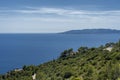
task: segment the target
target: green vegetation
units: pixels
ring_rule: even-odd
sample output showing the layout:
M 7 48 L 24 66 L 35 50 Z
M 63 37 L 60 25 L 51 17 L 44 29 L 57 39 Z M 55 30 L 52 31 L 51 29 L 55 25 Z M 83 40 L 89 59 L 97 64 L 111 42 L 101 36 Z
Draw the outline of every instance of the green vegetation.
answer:
M 35 72 L 36 74 L 36 80 L 120 80 L 120 41 L 116 43 L 108 43 L 104 46 L 99 46 L 101 47 L 96 48 L 80 47 L 77 52 L 73 52 L 73 49 L 69 49 L 62 52 L 59 58 L 55 60 L 53 60 L 43 64 L 41 64 L 37 66 L 32 65 L 28 66 L 23 66 L 23 70 L 19 71 L 11 71 L 6 74 L 0 76 L 0 80 L 32 80 L 32 76 Z M 108 47 L 112 47 L 112 50 L 110 51 L 107 50 Z

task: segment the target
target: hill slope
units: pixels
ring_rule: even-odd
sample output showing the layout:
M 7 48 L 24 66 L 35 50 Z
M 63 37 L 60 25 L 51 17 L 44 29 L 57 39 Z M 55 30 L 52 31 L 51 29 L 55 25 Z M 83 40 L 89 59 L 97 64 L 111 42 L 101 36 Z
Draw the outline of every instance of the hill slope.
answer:
M 104 46 L 99 46 L 101 47 L 96 48 L 80 47 L 77 52 L 73 52 L 73 49 L 69 49 L 62 52 L 59 58 L 55 60 L 50 61 L 46 63 L 38 65 L 39 66 L 30 65 L 32 66 L 23 66 L 23 70 L 17 71 L 11 71 L 6 74 L 0 76 L 0 80 L 32 80 L 32 76 L 35 72 L 36 76 L 36 80 L 120 80 L 120 41 L 116 43 L 108 43 Z M 106 49 L 108 48 L 111 47 L 112 49 L 113 50 L 109 51 Z
M 64 32 L 61 34 L 99 34 L 112 33 L 120 33 L 120 30 L 116 30 L 108 29 L 85 29 L 81 30 L 73 30 Z

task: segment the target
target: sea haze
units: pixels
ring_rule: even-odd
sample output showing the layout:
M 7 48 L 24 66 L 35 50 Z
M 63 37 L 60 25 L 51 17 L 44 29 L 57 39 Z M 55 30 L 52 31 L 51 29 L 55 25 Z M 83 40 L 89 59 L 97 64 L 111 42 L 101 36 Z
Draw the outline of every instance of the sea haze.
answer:
M 20 68 L 24 65 L 28 65 L 32 64 L 37 65 L 47 61 L 55 59 L 59 56 L 62 51 L 69 48 L 73 48 L 76 51 L 80 46 L 97 47 L 101 45 L 103 45 L 108 42 L 115 42 L 119 40 L 120 38 L 119 34 L 115 34 L 116 33 L 112 34 L 0 34 L 0 72 L 1 74 L 7 72 L 16 68 Z

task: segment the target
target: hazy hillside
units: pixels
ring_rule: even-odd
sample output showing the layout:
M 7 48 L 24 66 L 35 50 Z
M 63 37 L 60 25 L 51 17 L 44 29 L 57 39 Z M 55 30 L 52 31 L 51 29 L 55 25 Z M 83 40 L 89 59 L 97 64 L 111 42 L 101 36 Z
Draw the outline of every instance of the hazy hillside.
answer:
M 85 29 L 81 30 L 72 30 L 61 33 L 64 34 L 97 34 L 95 33 L 99 34 L 112 33 L 120 33 L 120 30 L 116 30 L 108 29 Z
M 70 49 L 63 51 L 58 59 L 47 62 L 48 63 L 41 64 L 37 66 L 32 65 L 30 66 L 23 66 L 23 70 L 14 71 L 16 70 L 11 71 L 6 74 L 0 76 L 0 80 L 32 80 L 32 75 L 35 74 L 36 74 L 36 80 L 120 80 L 120 41 L 116 43 L 108 43 L 104 46 L 101 46 L 97 48 L 80 47 L 77 52 L 74 52 L 73 49 Z

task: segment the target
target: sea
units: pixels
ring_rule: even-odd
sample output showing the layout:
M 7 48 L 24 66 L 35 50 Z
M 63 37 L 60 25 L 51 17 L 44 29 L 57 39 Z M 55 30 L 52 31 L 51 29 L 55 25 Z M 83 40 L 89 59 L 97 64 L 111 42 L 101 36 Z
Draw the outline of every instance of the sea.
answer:
M 62 52 L 67 49 L 72 48 L 75 50 L 73 51 L 77 51 L 78 48 L 82 46 L 93 47 L 99 47 L 100 45 L 104 45 L 109 42 L 116 42 L 120 40 L 120 34 L 114 34 L 110 33 L 112 34 L 0 34 L 0 74 L 3 74 L 9 71 L 13 70 L 17 68 L 22 68 L 22 66 L 27 65 L 38 65 L 51 60 L 56 59 L 60 56 L 61 52 Z

